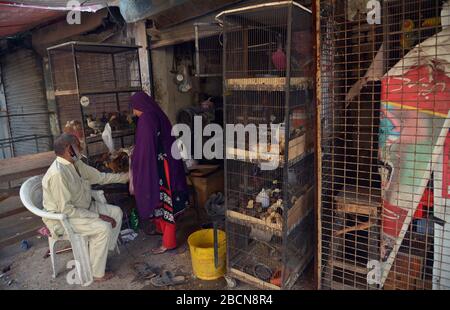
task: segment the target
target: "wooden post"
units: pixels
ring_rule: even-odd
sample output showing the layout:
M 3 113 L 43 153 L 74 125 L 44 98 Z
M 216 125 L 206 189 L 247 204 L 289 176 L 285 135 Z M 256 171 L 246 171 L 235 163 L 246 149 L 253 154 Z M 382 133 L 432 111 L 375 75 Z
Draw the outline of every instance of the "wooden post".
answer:
M 133 35 L 135 39 L 135 44 L 143 47 L 139 49 L 139 57 L 141 77 L 142 86 L 143 90 L 149 94 L 151 93 L 150 78 L 149 54 L 147 36 L 146 26 L 145 21 L 139 21 L 134 24 Z

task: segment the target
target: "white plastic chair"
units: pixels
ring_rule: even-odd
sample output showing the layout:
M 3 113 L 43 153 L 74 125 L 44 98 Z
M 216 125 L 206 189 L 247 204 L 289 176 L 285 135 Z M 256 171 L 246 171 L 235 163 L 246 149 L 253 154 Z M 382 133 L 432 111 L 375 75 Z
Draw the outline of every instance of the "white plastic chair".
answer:
M 34 176 L 25 181 L 20 188 L 20 197 L 22 202 L 27 209 L 34 214 L 42 218 L 60 221 L 66 233 L 62 237 L 52 235 L 48 237 L 50 254 L 53 271 L 53 278 L 57 277 L 56 259 L 55 246 L 56 242 L 66 240 L 70 241 L 74 258 L 77 275 L 81 285 L 88 286 L 93 282 L 92 272 L 90 262 L 88 244 L 88 240 L 84 237 L 74 232 L 68 220 L 66 215 L 62 214 L 46 212 L 43 208 L 42 176 Z M 106 203 L 103 191 L 92 191 L 92 196 L 94 200 L 102 203 Z M 120 253 L 117 246 L 116 250 Z

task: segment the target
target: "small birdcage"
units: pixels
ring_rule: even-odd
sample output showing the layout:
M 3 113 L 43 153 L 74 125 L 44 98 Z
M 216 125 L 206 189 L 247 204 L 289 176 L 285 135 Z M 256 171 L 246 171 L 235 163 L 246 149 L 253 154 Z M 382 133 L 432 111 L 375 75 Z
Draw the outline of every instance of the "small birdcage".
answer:
M 68 42 L 63 44 L 48 48 L 49 62 L 50 63 L 59 124 L 62 132 L 67 124 L 78 121 L 81 126 L 81 138 L 86 144 L 85 154 L 90 157 L 106 153 L 108 149 L 102 139 L 102 134 L 106 124 L 110 125 L 115 149 L 132 145 L 134 141 L 134 124 L 129 106 L 129 98 L 133 93 L 142 89 L 138 51 L 138 46 L 76 42 Z

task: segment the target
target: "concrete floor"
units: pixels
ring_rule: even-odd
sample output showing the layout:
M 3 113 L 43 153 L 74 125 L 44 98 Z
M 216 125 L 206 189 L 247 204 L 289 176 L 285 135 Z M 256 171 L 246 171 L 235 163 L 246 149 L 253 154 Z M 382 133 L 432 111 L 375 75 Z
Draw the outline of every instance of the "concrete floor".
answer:
M 69 269 L 64 268 L 72 258 L 71 252 L 58 254 L 59 275 L 55 280 L 51 276 L 51 267 L 50 258 L 43 258 L 47 250 L 47 243 L 45 239 L 34 238 L 30 240 L 33 245 L 28 251 L 23 252 L 18 244 L 9 247 L 0 251 L 0 268 L 11 265 L 11 270 L 7 273 L 8 277 L 0 279 L 0 289 L 44 289 L 48 290 L 63 289 L 110 289 L 123 290 L 156 289 L 148 281 L 137 279 L 133 266 L 137 262 L 145 262 L 153 266 L 163 267 L 170 270 L 187 274 L 188 284 L 166 289 L 226 289 L 226 284 L 223 279 L 216 281 L 201 281 L 192 277 L 189 249 L 180 254 L 164 254 L 156 256 L 149 255 L 149 250 L 158 244 L 158 237 L 144 237 L 140 234 L 137 239 L 120 248 L 122 254 L 113 253 L 108 261 L 109 268 L 116 273 L 116 277 L 104 283 L 95 283 L 87 288 L 76 285 L 67 284 L 66 277 Z M 14 282 L 8 286 L 10 279 Z M 62 242 L 61 249 L 65 246 Z
M 0 289 L 46 289 L 50 290 L 59 289 L 118 289 L 122 290 L 143 289 L 159 289 L 152 286 L 148 280 L 140 280 L 134 268 L 135 263 L 144 262 L 153 267 L 161 267 L 187 276 L 188 284 L 171 287 L 165 289 L 226 289 L 226 283 L 224 279 L 213 281 L 202 281 L 193 277 L 189 250 L 186 244 L 187 235 L 199 228 L 195 223 L 195 213 L 189 210 L 179 222 L 177 234 L 178 243 L 182 245 L 177 253 L 167 253 L 155 256 L 150 253 L 150 249 L 159 245 L 160 241 L 160 236 L 147 236 L 141 231 L 136 239 L 120 247 L 121 254 L 112 253 L 108 260 L 108 267 L 117 275 L 112 279 L 102 283 L 95 283 L 87 288 L 67 283 L 66 278 L 70 269 L 65 268 L 67 264 L 73 257 L 71 252 L 62 253 L 57 255 L 57 261 L 59 273 L 56 279 L 52 278 L 50 257 L 44 258 L 48 248 L 48 244 L 46 238 L 36 236 L 27 239 L 32 246 L 25 252 L 18 243 L 0 249 L 0 271 L 6 267 L 10 266 L 10 270 L 0 280 Z M 62 242 L 58 246 L 59 250 L 68 247 L 68 243 Z
M 1 201 L 0 202 L 0 249 L 4 247 L 24 240 L 36 235 L 36 230 L 43 226 L 42 220 L 28 211 L 22 205 L 19 197 L 13 196 Z
M 186 276 L 188 283 L 172 287 L 166 287 L 162 289 L 193 290 L 207 289 L 212 290 L 223 290 L 227 289 L 226 281 L 222 278 L 214 281 L 205 281 L 197 279 L 193 276 L 189 250 L 186 244 L 187 235 L 200 228 L 195 222 L 195 212 L 186 212 L 178 226 L 177 236 L 181 250 L 177 253 L 168 253 L 154 256 L 149 253 L 150 249 L 157 246 L 161 238 L 157 236 L 147 236 L 142 231 L 135 240 L 120 246 L 121 254 L 113 253 L 108 260 L 108 266 L 116 275 L 113 279 L 102 283 L 94 283 L 87 288 L 76 285 L 67 284 L 66 277 L 69 270 L 65 266 L 73 257 L 71 251 L 56 255 L 59 268 L 59 274 L 56 279 L 52 278 L 50 258 L 44 258 L 48 248 L 47 238 L 34 237 L 27 239 L 32 245 L 30 249 L 24 251 L 18 243 L 0 249 L 0 273 L 6 267 L 10 266 L 10 270 L 0 278 L 0 289 L 8 290 L 23 289 L 68 290 L 105 289 L 128 290 L 139 290 L 143 289 L 153 290 L 160 289 L 153 286 L 149 280 L 142 280 L 138 278 L 134 266 L 138 262 L 144 262 L 154 267 L 161 267 Z M 312 289 L 312 267 L 308 269 L 295 285 L 295 289 Z M 236 289 L 253 289 L 255 288 L 240 281 Z M 68 245 L 61 242 L 58 247 L 62 249 Z

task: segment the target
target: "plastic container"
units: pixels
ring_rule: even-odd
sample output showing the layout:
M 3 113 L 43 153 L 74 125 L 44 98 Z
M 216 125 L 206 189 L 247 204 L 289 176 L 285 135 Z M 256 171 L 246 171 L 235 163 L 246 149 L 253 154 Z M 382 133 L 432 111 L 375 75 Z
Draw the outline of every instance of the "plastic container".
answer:
M 226 235 L 224 231 L 219 230 L 217 231 L 218 239 L 218 264 L 217 268 L 215 267 L 214 254 L 214 236 L 213 229 L 202 229 L 191 234 L 188 239 L 191 256 L 193 270 L 196 277 L 203 280 L 214 280 L 220 278 L 225 274 L 226 266 Z

